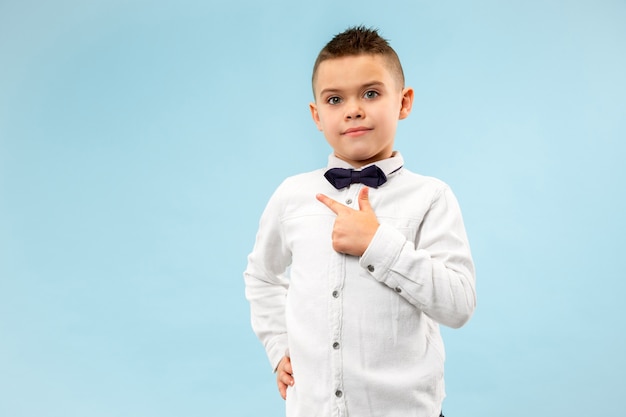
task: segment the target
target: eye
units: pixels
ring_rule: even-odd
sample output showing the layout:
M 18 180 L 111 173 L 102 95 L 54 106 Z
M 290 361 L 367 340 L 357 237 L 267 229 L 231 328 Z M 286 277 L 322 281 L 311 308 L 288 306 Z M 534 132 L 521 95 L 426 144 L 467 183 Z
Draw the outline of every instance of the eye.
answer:
M 367 99 L 371 99 L 375 98 L 379 96 L 379 92 L 373 90 L 369 90 L 364 93 L 363 97 Z
M 340 103 L 341 102 L 341 98 L 337 96 L 331 96 L 326 100 L 328 104 L 335 105 Z

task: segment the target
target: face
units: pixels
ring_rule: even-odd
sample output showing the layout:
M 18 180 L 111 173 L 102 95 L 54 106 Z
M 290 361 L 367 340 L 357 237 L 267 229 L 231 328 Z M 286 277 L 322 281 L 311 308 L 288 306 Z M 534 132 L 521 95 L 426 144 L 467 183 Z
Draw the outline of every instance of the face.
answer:
M 406 118 L 410 112 L 414 94 L 411 88 L 403 88 L 394 77 L 385 62 L 385 58 L 380 55 L 359 55 L 330 59 L 322 62 L 318 67 L 314 86 L 315 102 L 310 104 L 312 117 L 318 128 L 324 135 L 337 157 L 357 167 L 388 158 L 392 155 L 394 141 L 398 120 Z

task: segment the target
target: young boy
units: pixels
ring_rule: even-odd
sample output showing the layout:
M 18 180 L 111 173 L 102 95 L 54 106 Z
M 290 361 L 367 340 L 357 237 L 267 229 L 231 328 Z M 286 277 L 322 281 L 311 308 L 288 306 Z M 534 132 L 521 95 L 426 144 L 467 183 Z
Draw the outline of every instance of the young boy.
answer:
M 444 396 L 444 349 L 438 324 L 459 328 L 471 317 L 475 307 L 475 280 L 473 263 L 459 207 L 447 184 L 406 170 L 401 154 L 393 149 L 397 121 L 409 116 L 415 92 L 404 85 L 403 71 L 395 51 L 373 30 L 357 26 L 335 36 L 321 51 L 314 66 L 312 82 L 315 102 L 310 104 L 311 116 L 333 150 L 326 168 L 285 179 L 272 196 L 262 216 L 256 241 L 245 272 L 246 296 L 251 306 L 252 326 L 267 351 L 289 417 L 341 416 L 362 417 L 439 417 Z

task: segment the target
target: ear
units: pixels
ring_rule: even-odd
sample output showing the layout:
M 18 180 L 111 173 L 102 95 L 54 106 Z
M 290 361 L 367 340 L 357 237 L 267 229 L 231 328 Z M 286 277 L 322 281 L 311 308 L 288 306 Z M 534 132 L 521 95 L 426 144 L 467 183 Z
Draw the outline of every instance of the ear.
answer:
M 414 90 L 410 87 L 406 87 L 402 92 L 402 99 L 400 111 L 399 116 L 399 120 L 405 119 L 409 115 L 411 111 L 414 98 Z
M 317 109 L 317 105 L 313 102 L 312 101 L 309 105 L 312 118 L 318 129 L 318 130 L 323 131 L 322 126 L 320 120 L 319 114 Z

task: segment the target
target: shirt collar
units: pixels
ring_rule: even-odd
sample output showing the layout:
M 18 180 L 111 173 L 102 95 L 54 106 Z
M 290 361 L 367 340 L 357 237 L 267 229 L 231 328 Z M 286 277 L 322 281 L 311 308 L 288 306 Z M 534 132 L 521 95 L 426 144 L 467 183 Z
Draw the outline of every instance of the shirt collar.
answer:
M 384 172 L 387 177 L 392 174 L 400 170 L 404 163 L 402 155 L 398 151 L 394 151 L 391 157 L 386 159 L 377 161 L 359 168 L 362 169 L 372 165 L 376 165 Z M 340 159 L 333 154 L 331 154 L 328 159 L 328 164 L 327 169 L 335 168 L 358 169 L 345 161 Z

